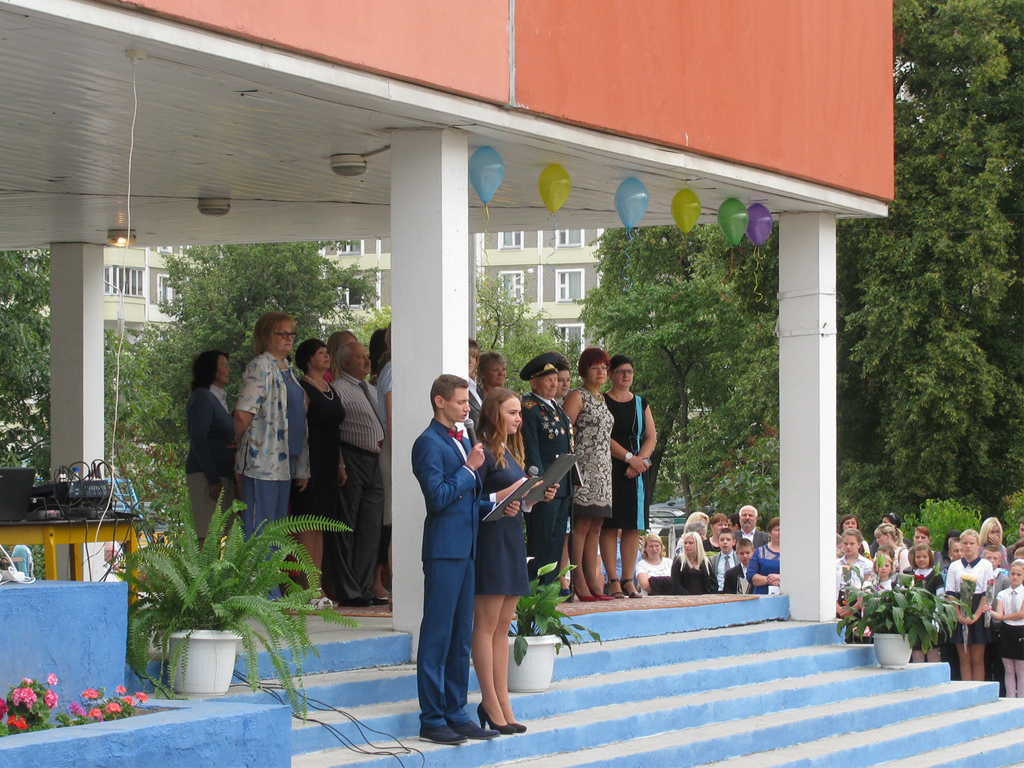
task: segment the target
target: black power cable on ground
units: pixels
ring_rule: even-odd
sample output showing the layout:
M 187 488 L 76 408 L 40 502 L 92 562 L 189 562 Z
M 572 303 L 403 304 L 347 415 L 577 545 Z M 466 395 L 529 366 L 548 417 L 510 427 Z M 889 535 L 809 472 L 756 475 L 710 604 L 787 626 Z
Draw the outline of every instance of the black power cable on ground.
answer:
M 420 768 L 425 767 L 425 756 L 421 751 L 405 745 L 396 737 L 391 734 L 373 729 L 348 712 L 307 696 L 305 700 L 309 708 L 324 712 L 334 712 L 343 716 L 356 726 L 369 749 L 360 746 L 347 737 L 334 725 L 309 717 L 303 718 L 293 712 L 292 718 L 305 722 L 311 722 L 321 726 L 334 736 L 343 747 L 357 754 L 372 756 L 393 756 L 399 764 L 405 768 L 405 764 L 400 756 L 414 754 L 420 756 Z M 278 686 L 261 683 L 259 690 L 265 691 L 280 703 L 287 706 L 286 702 L 279 693 L 282 689 Z M 398 745 L 397 750 L 376 744 L 366 735 L 368 732 L 392 740 Z M 247 686 L 248 682 L 243 674 L 235 670 L 234 677 Z

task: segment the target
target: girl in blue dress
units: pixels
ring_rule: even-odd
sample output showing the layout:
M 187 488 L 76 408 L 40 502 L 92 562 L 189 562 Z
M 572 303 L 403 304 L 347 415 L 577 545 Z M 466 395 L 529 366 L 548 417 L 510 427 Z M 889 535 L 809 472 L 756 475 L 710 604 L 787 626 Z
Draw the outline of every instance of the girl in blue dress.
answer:
M 504 734 L 525 732 L 526 727 L 515 722 L 509 698 L 507 681 L 509 646 L 508 632 L 519 597 L 529 591 L 523 521 L 518 505 L 514 503 L 500 520 L 480 523 L 477 546 L 472 658 L 482 694 L 482 702 L 478 708 L 479 721 Z M 525 479 L 523 442 L 519 430 L 521 423 L 521 407 L 518 395 L 509 389 L 497 388 L 489 392 L 481 405 L 479 431 L 485 454 L 484 464 L 478 470 L 482 483 L 482 497 L 499 503 Z M 551 501 L 558 486 L 553 484 L 546 492 L 544 501 Z

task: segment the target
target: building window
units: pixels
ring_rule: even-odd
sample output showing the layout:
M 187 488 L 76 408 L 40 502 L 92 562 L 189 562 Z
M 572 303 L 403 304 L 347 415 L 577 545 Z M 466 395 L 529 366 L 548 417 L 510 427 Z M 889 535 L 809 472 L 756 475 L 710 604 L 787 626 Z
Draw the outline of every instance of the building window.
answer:
M 357 288 L 339 288 L 339 296 L 342 303 L 350 309 L 361 309 L 363 306 L 363 295 L 361 289 Z
M 524 297 L 524 273 L 521 271 L 507 271 L 498 273 L 500 278 L 503 290 L 513 299 L 521 301 Z
M 578 301 L 584 299 L 584 272 L 581 268 L 572 270 L 556 270 L 556 302 L 565 302 Z
M 560 229 L 556 231 L 556 248 L 579 248 L 583 247 L 583 235 L 584 231 L 581 229 Z
M 556 326 L 556 334 L 559 339 L 567 344 L 571 344 L 581 352 L 584 350 L 584 324 L 565 324 Z
M 108 264 L 104 269 L 104 293 L 110 295 L 122 295 L 126 297 L 144 297 L 143 280 L 143 268 L 126 268 Z
M 524 245 L 524 231 L 518 231 L 516 232 L 499 232 L 498 241 L 498 247 L 502 250 L 510 250 L 514 249 L 519 250 L 523 249 Z
M 169 275 L 159 275 L 157 279 L 157 286 L 158 302 L 161 304 L 168 304 L 173 300 L 174 294 L 174 290 L 169 283 Z
M 342 241 L 337 244 L 337 254 L 340 256 L 359 256 L 363 254 L 363 244 L 361 240 L 351 240 L 349 241 Z

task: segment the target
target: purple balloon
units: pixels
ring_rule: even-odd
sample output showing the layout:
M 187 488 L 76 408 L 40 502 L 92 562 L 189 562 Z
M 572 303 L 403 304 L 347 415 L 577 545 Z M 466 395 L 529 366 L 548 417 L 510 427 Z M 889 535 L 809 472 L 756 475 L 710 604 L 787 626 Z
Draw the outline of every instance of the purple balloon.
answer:
M 755 203 L 748 208 L 749 221 L 746 231 L 746 236 L 755 246 L 759 246 L 766 241 L 771 231 L 773 224 L 772 214 L 765 206 L 759 203 Z

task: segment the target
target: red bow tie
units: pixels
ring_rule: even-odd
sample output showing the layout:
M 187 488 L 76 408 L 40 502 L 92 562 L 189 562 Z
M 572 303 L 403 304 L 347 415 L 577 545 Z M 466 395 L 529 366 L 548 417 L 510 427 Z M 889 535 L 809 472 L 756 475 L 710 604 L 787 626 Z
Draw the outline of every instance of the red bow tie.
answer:
M 461 442 L 464 432 L 460 430 L 456 430 L 455 428 L 450 428 L 449 433 L 452 437 Z

